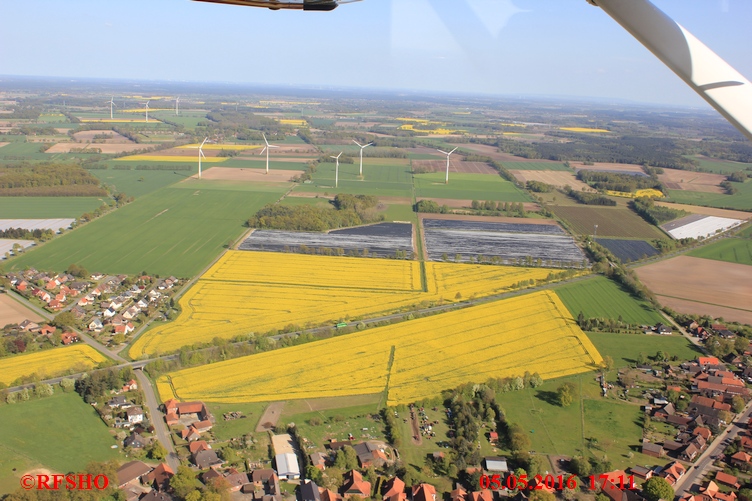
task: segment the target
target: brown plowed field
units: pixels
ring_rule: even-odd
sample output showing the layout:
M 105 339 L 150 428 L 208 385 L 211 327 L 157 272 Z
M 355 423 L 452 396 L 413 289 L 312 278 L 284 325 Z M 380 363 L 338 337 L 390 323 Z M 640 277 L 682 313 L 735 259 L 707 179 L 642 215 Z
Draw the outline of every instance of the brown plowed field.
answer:
M 584 165 L 580 162 L 570 162 L 571 167 L 577 170 L 615 171 L 636 172 L 644 173 L 643 168 L 639 165 L 631 164 L 609 163 L 594 163 L 594 165 Z
M 136 151 L 148 147 L 142 144 L 130 143 L 119 144 L 103 143 L 57 143 L 47 150 L 46 153 L 67 153 L 74 149 L 86 148 L 88 150 L 99 150 L 105 154 L 111 154 Z
M 418 214 L 420 220 L 427 219 L 456 220 L 469 221 L 492 222 L 526 224 L 547 225 L 553 225 L 558 226 L 557 222 L 553 220 L 547 219 L 517 218 L 484 216 L 460 215 L 445 214 Z
M 752 218 L 752 213 L 748 212 L 731 210 L 697 206 L 664 202 L 656 202 L 656 205 L 685 211 L 692 214 L 700 214 L 735 219 L 746 220 Z
M 689 191 L 715 193 L 724 193 L 724 190 L 720 187 L 720 183 L 726 180 L 726 176 L 718 174 L 704 173 L 672 169 L 664 169 L 664 173 L 659 175 L 659 180 L 667 185 L 671 189 L 679 189 Z
M 497 147 L 488 145 L 469 143 L 467 144 L 462 144 L 460 149 L 471 151 L 480 155 L 486 156 L 498 161 L 505 162 L 526 162 L 547 163 L 557 164 L 561 163 L 548 160 L 533 159 L 529 159 L 502 152 L 499 151 Z
M 485 174 L 498 175 L 497 171 L 487 164 L 482 162 L 471 162 L 450 160 L 450 172 L 463 173 Z M 446 172 L 446 160 L 413 160 L 412 164 L 414 169 L 430 172 Z
M 19 323 L 26 319 L 34 321 L 40 321 L 41 317 L 31 310 L 27 309 L 22 305 L 14 300 L 6 294 L 0 294 L 0 326 L 4 326 L 13 323 Z
M 133 141 L 112 130 L 87 130 L 89 131 L 76 132 L 73 136 L 76 141 L 83 142 L 92 142 L 95 136 L 107 135 L 109 138 L 103 141 L 107 143 L 133 144 Z
M 209 180 L 233 181 L 244 182 L 252 182 L 291 183 L 290 179 L 295 176 L 300 175 L 301 171 L 289 170 L 270 170 L 267 175 L 265 169 L 232 168 L 218 167 L 213 167 L 202 172 L 202 180 Z M 195 179 L 199 176 L 196 174 L 191 177 Z
M 588 185 L 577 179 L 573 173 L 565 171 L 527 170 L 511 170 L 510 172 L 520 181 L 524 183 L 528 181 L 538 181 L 560 188 L 568 185 L 576 191 L 593 191 Z
M 662 303 L 674 307 L 679 311 L 687 313 L 713 314 L 722 310 L 724 319 L 750 323 L 752 319 L 752 282 L 749 281 L 750 267 L 746 265 L 685 256 L 681 256 L 635 269 L 641 281 L 652 291 L 659 296 Z

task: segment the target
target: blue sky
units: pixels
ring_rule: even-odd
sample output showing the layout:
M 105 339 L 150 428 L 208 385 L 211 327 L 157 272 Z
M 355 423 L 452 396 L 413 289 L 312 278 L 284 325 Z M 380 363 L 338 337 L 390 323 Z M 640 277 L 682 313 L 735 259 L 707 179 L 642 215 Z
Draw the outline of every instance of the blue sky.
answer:
M 583 0 L 367 0 L 342 7 L 331 13 L 273 11 L 177 0 L 0 0 L 4 23 L 0 48 L 0 74 L 138 79 L 394 89 L 513 95 L 546 95 L 603 98 L 706 108 L 706 104 L 605 14 Z M 752 29 L 752 2 L 748 0 L 653 0 L 662 8 L 748 77 L 752 77 Z

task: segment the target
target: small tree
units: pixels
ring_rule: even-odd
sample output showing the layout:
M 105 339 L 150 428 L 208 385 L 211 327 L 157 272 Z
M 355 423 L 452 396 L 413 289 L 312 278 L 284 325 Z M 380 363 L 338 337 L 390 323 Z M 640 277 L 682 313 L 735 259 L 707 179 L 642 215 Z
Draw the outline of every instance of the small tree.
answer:
M 154 440 L 154 441 L 149 448 L 148 453 L 148 457 L 155 460 L 159 461 L 163 461 L 167 455 L 167 451 L 159 440 Z
M 672 487 L 663 477 L 653 476 L 643 485 L 643 495 L 650 501 L 669 500 L 673 500 L 675 495 L 674 489 Z

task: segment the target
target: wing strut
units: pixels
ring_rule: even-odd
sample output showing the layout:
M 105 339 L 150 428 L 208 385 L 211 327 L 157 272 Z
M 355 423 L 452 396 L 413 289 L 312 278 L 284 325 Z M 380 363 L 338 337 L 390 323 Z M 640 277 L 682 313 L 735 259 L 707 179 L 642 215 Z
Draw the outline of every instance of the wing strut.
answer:
M 752 141 L 752 83 L 684 28 L 655 6 L 648 0 L 586 0 L 591 4 L 599 7 L 623 27 L 681 78 L 748 138 Z

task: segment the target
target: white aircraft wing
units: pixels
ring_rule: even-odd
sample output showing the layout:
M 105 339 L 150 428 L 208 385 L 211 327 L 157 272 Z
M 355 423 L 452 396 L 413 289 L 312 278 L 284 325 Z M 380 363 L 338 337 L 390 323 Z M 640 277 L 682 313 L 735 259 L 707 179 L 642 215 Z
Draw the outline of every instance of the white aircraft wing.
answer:
M 590 3 L 599 7 L 629 32 L 746 136 L 752 141 L 752 83 L 684 28 L 656 7 L 648 0 L 586 0 Z

